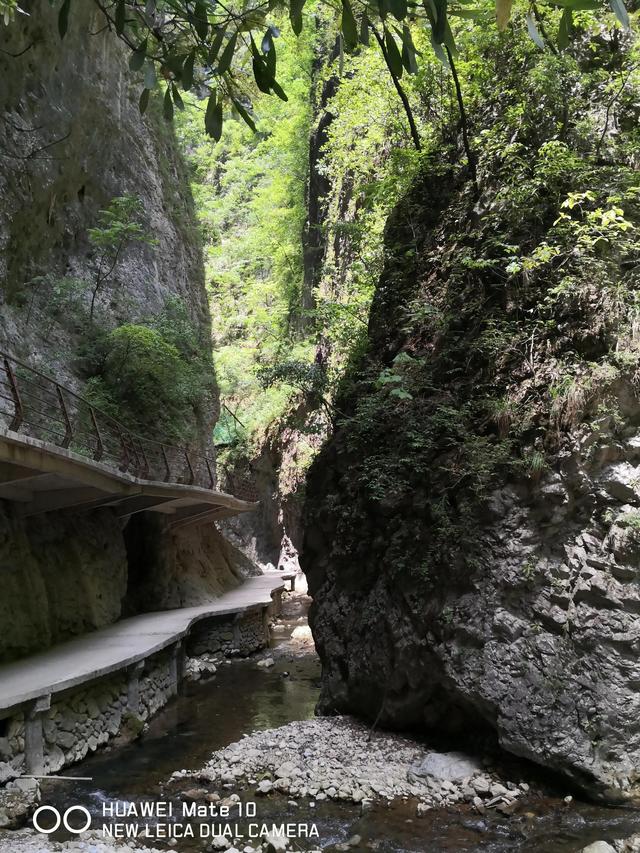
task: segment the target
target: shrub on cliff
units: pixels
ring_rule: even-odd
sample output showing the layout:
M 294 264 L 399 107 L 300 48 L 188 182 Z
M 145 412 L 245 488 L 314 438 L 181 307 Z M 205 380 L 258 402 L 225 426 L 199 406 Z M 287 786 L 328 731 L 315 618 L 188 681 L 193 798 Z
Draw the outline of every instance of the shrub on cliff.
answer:
M 127 324 L 108 332 L 97 342 L 93 356 L 93 374 L 85 386 L 85 395 L 97 406 L 123 422 L 132 429 L 150 436 L 179 442 L 196 440 L 193 416 L 206 390 L 207 375 L 197 361 L 185 358 L 176 345 L 168 340 L 158 331 L 143 325 Z

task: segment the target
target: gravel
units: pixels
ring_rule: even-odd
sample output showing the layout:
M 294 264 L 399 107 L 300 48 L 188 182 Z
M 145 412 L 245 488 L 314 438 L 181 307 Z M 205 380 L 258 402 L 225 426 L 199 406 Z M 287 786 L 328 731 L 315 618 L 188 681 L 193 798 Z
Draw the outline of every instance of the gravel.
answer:
M 528 792 L 529 786 L 506 781 L 484 771 L 482 764 L 468 760 L 469 776 L 464 778 L 452 770 L 452 779 L 443 775 L 442 768 L 449 766 L 459 771 L 461 755 L 431 752 L 415 742 L 395 734 L 374 732 L 371 736 L 368 727 L 348 717 L 330 717 L 292 723 L 279 728 L 252 734 L 215 753 L 200 772 L 178 771 L 171 776 L 172 781 L 194 777 L 228 789 L 248 789 L 257 796 L 269 796 L 278 792 L 290 798 L 306 797 L 313 800 L 330 799 L 362 804 L 370 800 L 392 800 L 399 797 L 419 799 L 421 815 L 430 809 L 462 802 L 472 802 L 480 813 L 489 808 L 501 808 L 513 806 L 519 797 Z M 425 767 L 438 767 L 438 775 L 425 775 Z
M 32 829 L 4 833 L 0 833 L 0 853 L 167 853 L 153 848 L 132 846 L 126 842 L 102 838 L 101 834 L 93 832 L 83 833 L 79 840 L 64 842 L 55 842 L 45 835 L 35 834 Z

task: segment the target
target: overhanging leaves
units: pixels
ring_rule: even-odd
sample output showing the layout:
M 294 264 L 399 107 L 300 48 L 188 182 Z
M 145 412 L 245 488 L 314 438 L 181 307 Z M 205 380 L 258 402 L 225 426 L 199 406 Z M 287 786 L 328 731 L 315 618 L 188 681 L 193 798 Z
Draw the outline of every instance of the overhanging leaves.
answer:
M 572 25 L 572 14 L 570 9 L 565 9 L 562 14 L 559 26 L 557 41 L 558 49 L 563 50 L 568 46 L 570 38 L 570 33 Z
M 207 57 L 209 64 L 213 65 L 216 61 L 226 35 L 226 30 L 222 28 L 216 31 L 216 34 L 213 40 Z
M 407 0 L 389 0 L 391 12 L 398 21 L 402 21 L 406 18 L 408 9 L 407 8 Z
M 504 31 L 507 27 L 511 18 L 512 0 L 496 0 L 496 20 L 498 29 Z
M 200 39 L 205 40 L 207 36 L 209 28 L 209 23 L 207 17 L 207 4 L 203 0 L 199 0 L 196 2 L 192 20 L 197 33 Z
M 174 107 L 172 98 L 170 88 L 171 87 L 167 86 L 164 97 L 163 104 L 163 114 L 164 118 L 168 121 L 172 121 L 174 114 Z
M 402 31 L 402 62 L 404 67 L 409 74 L 413 74 L 417 73 L 418 69 L 416 58 L 416 53 L 409 27 L 405 25 Z
M 176 85 L 172 83 L 170 87 L 173 101 L 176 107 L 181 110 L 184 110 L 185 106 L 178 89 Z
M 547 49 L 545 43 L 537 27 L 537 25 L 531 13 L 528 13 L 526 17 L 526 22 L 529 35 L 536 45 L 543 50 Z
M 193 49 L 185 61 L 182 70 L 181 81 L 185 91 L 189 91 L 193 87 L 195 55 L 195 49 Z
M 344 39 L 345 45 L 348 49 L 353 49 L 358 43 L 359 38 L 358 33 L 358 29 L 351 5 L 349 0 L 342 0 L 342 13 L 341 28 Z
M 212 137 L 215 141 L 219 141 L 221 137 L 223 124 L 222 101 L 218 99 L 216 90 L 214 90 L 209 97 L 205 114 L 205 129 L 208 135 Z
M 301 33 L 303 26 L 303 22 L 302 13 L 306 0 L 290 0 L 289 12 L 291 25 L 294 32 L 297 36 Z
M 148 107 L 150 94 L 150 90 L 146 88 L 142 90 L 139 101 L 139 109 L 141 114 L 145 113 Z
M 359 42 L 363 45 L 368 46 L 370 41 L 369 36 L 369 21 L 366 12 L 363 12 L 360 24 Z
M 625 29 L 630 29 L 630 24 L 629 17 L 625 6 L 622 0 L 609 0 L 610 7 L 616 16 L 618 20 Z
M 131 55 L 129 61 L 129 69 L 135 72 L 141 70 L 145 62 L 148 42 L 146 38 L 141 44 Z
M 58 29 L 60 37 L 62 38 L 66 35 L 68 28 L 70 5 L 70 0 L 64 0 L 64 1 L 59 11 L 58 18 Z
M 256 132 L 256 126 L 252 118 L 248 112 L 238 99 L 232 96 L 231 95 L 232 102 L 235 108 L 240 116 L 251 129 L 254 132 Z
M 115 27 L 118 35 L 122 35 L 124 32 L 126 20 L 125 19 L 126 13 L 125 0 L 117 0 L 115 12 Z
M 397 78 L 401 78 L 403 71 L 403 64 L 401 55 L 392 33 L 385 28 L 384 33 L 384 42 L 387 54 L 390 69 Z
M 232 35 L 232 36 L 225 47 L 221 55 L 218 65 L 218 73 L 222 74 L 229 70 L 235 50 L 237 41 L 237 32 Z

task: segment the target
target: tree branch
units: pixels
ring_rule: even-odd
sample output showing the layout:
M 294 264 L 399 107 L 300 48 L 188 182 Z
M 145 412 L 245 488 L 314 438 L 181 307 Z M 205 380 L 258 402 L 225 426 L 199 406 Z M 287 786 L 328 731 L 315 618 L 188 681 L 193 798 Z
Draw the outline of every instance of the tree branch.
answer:
M 403 105 L 409 124 L 412 139 L 416 150 L 421 151 L 422 149 L 420 138 L 409 101 L 396 75 L 392 69 L 384 42 L 382 38 L 374 26 L 370 27 L 379 45 L 389 72 L 392 78 L 394 85 Z
M 475 155 L 470 146 L 468 126 L 468 121 L 463 99 L 462 92 L 453 57 L 447 44 L 443 45 L 446 52 L 452 73 L 460 117 L 464 149 L 466 154 L 474 188 L 476 198 L 480 197 L 477 179 L 476 162 Z

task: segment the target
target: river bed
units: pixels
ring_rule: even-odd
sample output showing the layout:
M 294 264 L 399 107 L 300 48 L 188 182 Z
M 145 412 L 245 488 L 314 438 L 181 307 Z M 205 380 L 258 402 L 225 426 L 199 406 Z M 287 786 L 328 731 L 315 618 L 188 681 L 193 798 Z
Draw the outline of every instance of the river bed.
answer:
M 319 690 L 320 666 L 312 648 L 289 650 L 291 629 L 302 624 L 298 603 L 290 602 L 289 615 L 280 625 L 273 668 L 258 667 L 254 658 L 221 664 L 216 674 L 205 682 L 185 683 L 181 694 L 156 716 L 140 739 L 129 745 L 103 750 L 67 772 L 74 777 L 91 777 L 91 781 L 44 781 L 43 802 L 62 809 L 81 804 L 90 810 L 96 826 L 118 822 L 118 818 L 102 817 L 105 802 L 137 803 L 161 800 L 171 802 L 177 814 L 182 807 L 184 791 L 195 786 L 189 779 L 167 783 L 174 770 L 199 770 L 213 752 L 256 731 L 271 729 L 293 721 L 312 719 Z M 502 853 L 525 850 L 529 853 L 573 853 L 595 840 L 614 840 L 640 831 L 640 811 L 606 808 L 573 799 L 570 803 L 564 803 L 565 790 L 549 788 L 549 795 L 527 797 L 510 817 L 492 810 L 480 815 L 469 805 L 431 810 L 419 818 L 412 800 L 376 804 L 370 809 L 330 800 L 310 804 L 309 798 L 295 802 L 277 793 L 255 799 L 250 791 L 238 791 L 243 803 L 255 800 L 259 822 L 294 822 L 316 826 L 320 838 L 311 843 L 298 838 L 293 849 L 331 849 L 358 835 L 361 840 L 352 850 L 377 850 L 381 853 L 439 853 L 443 851 Z M 200 837 L 176 840 L 171 848 L 162 840 L 149 840 L 149 846 L 191 853 L 207 848 Z M 249 822 L 234 815 L 231 819 L 245 830 Z M 232 786 L 218 792 L 224 798 L 235 791 Z M 53 835 L 59 841 L 71 837 L 63 832 Z

